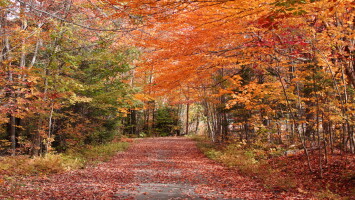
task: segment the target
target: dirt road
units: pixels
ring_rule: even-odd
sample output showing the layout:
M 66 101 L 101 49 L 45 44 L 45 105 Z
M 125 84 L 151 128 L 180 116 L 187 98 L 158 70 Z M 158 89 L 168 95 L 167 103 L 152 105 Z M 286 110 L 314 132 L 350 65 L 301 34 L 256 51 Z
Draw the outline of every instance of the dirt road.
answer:
M 257 183 L 249 178 L 244 177 L 240 175 L 234 170 L 228 169 L 208 159 L 198 150 L 193 141 L 185 138 L 150 138 L 146 139 L 140 139 L 136 142 L 125 152 L 117 154 L 113 159 L 108 162 L 100 164 L 94 167 L 54 175 L 44 178 L 30 178 L 19 186 L 8 199 L 152 199 L 156 200 L 163 199 L 304 199 L 294 194 L 267 191 Z

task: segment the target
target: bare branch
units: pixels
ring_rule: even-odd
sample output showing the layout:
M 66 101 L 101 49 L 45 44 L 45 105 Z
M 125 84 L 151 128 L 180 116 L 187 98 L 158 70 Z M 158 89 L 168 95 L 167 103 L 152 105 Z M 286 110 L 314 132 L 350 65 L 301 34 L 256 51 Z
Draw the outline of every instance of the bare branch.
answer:
M 85 29 L 94 31 L 111 32 L 127 32 L 132 31 L 137 29 L 135 28 L 129 28 L 131 29 L 124 28 L 106 29 L 96 28 L 81 24 L 71 21 L 65 19 L 54 14 L 40 9 L 36 7 L 21 0 L 16 0 L 16 1 L 25 5 L 29 7 L 35 11 L 49 16 L 60 21 L 67 23 L 84 28 Z

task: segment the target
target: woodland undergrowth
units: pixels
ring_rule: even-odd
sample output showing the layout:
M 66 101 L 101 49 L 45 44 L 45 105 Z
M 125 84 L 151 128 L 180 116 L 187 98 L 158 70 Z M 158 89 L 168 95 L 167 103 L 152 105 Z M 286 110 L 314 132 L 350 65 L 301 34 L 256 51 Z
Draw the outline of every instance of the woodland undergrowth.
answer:
M 328 165 L 323 169 L 324 177 L 320 178 L 316 170 L 318 154 L 311 155 L 311 163 L 315 172 L 310 172 L 306 165 L 306 159 L 303 153 L 290 156 L 285 155 L 286 149 L 281 148 L 276 148 L 271 151 L 268 151 L 262 148 L 255 148 L 242 143 L 235 142 L 227 145 L 218 145 L 203 137 L 198 136 L 191 137 L 196 141 L 198 147 L 207 157 L 220 163 L 230 168 L 238 170 L 241 175 L 249 176 L 259 181 L 267 188 L 277 192 L 288 191 L 293 191 L 311 195 L 318 199 L 351 199 L 355 191 L 353 186 L 355 177 L 354 168 L 351 164 L 354 160 L 354 156 L 350 155 L 337 155 L 329 156 Z
M 54 152 L 46 154 L 45 156 L 38 156 L 31 158 L 28 156 L 23 155 L 7 157 L 0 157 L 0 183 L 8 179 L 12 179 L 17 176 L 47 175 L 50 174 L 63 172 L 71 170 L 83 168 L 89 165 L 95 164 L 109 160 L 113 156 L 119 151 L 123 151 L 128 148 L 130 142 L 124 141 L 114 141 L 105 144 L 95 145 L 88 145 L 80 147 L 73 148 L 65 153 L 58 154 Z

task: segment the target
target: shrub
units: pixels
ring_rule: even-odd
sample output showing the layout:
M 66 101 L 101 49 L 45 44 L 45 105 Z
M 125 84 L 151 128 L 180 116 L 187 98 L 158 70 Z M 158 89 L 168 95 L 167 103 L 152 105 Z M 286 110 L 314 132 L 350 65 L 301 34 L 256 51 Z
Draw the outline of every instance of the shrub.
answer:
M 9 176 L 32 175 L 42 175 L 61 172 L 69 170 L 77 169 L 85 167 L 88 163 L 95 163 L 105 161 L 112 157 L 116 152 L 125 150 L 129 145 L 129 143 L 123 142 L 114 142 L 95 146 L 87 146 L 80 148 L 72 149 L 64 154 L 56 154 L 50 153 L 43 156 L 31 158 L 27 156 L 20 156 L 4 157 L 0 159 L 0 172 L 5 175 Z
M 221 163 L 229 167 L 234 167 L 238 169 L 240 173 L 247 176 L 256 177 L 262 180 L 266 187 L 284 190 L 288 190 L 296 187 L 296 182 L 290 178 L 279 175 L 280 174 L 277 170 L 272 168 L 267 162 L 268 152 L 262 149 L 256 149 L 248 147 L 245 143 L 236 143 L 230 144 L 223 148 L 219 148 L 215 145 L 200 137 L 194 137 L 193 139 L 197 141 L 197 145 L 200 150 L 209 158 Z
M 344 199 L 346 198 L 341 198 L 339 195 L 335 194 L 328 189 L 326 190 L 321 191 L 317 193 L 316 192 L 316 197 L 319 199 Z

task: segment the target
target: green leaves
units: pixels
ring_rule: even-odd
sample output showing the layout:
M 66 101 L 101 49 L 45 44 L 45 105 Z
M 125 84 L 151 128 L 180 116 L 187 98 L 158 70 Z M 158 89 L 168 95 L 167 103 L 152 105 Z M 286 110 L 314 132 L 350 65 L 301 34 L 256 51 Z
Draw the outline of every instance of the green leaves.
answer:
M 0 7 L 5 7 L 9 5 L 10 3 L 10 1 L 8 0 L 0 0 Z
M 291 13 L 291 14 L 296 16 L 299 15 L 303 15 L 307 13 L 302 7 L 303 4 L 307 4 L 308 2 L 305 0 L 278 0 L 273 3 L 270 5 L 274 5 L 276 8 L 275 12 L 278 13 L 282 13 L 287 14 Z M 315 1 L 316 0 L 310 0 L 311 3 Z

